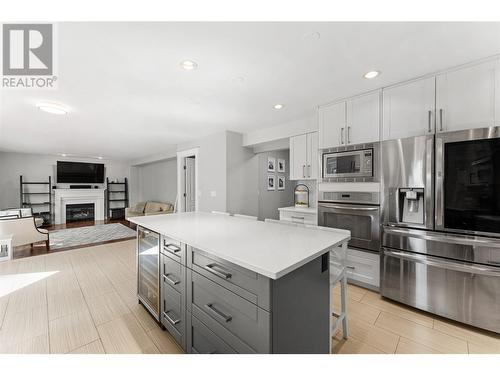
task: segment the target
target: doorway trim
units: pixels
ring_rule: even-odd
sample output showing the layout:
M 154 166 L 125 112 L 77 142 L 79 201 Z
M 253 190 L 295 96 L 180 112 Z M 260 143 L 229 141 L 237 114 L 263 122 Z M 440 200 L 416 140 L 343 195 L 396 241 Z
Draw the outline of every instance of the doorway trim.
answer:
M 178 212 L 185 212 L 185 200 L 181 199 L 185 188 L 185 178 L 184 167 L 186 158 L 194 156 L 195 160 L 195 211 L 199 211 L 199 147 L 190 149 L 177 152 L 177 192 L 178 190 L 177 198 L 177 202 Z

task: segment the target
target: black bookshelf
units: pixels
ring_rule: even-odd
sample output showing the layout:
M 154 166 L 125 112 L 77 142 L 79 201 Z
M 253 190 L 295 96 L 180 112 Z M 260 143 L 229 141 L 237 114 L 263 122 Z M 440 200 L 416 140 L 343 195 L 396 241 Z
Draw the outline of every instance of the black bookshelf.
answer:
M 31 208 L 34 216 L 44 218 L 43 226 L 47 226 L 52 224 L 53 211 L 51 185 L 52 185 L 51 176 L 48 176 L 48 181 L 39 181 L 35 182 L 31 181 L 24 181 L 22 174 L 20 177 L 20 208 Z M 38 186 L 47 190 L 43 191 L 31 192 L 28 188 L 33 186 Z M 36 201 L 31 201 L 33 197 Z
M 110 182 L 108 177 L 106 180 L 106 197 L 107 217 L 110 219 L 125 219 L 125 210 L 129 205 L 129 198 L 128 181 L 125 177 L 123 182 Z

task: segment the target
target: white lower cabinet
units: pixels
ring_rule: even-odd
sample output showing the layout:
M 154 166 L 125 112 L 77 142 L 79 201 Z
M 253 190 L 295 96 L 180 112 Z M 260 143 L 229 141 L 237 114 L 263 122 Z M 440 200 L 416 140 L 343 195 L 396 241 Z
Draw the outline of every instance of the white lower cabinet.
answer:
M 362 251 L 348 247 L 347 260 L 347 270 L 348 280 L 354 283 L 354 284 L 359 283 L 364 286 L 371 286 L 376 289 L 379 289 L 380 279 L 380 257 L 378 253 Z

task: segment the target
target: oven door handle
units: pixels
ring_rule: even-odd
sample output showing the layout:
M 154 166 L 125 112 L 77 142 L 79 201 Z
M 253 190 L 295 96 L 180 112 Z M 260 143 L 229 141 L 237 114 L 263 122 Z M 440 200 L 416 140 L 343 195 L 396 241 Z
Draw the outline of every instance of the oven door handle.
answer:
M 365 211 L 374 211 L 379 210 L 379 206 L 373 207 L 365 207 L 359 206 L 345 205 L 339 206 L 341 205 L 325 204 L 319 204 L 320 207 L 336 209 L 341 210 Z
M 428 256 L 384 249 L 384 255 L 385 255 L 422 264 L 440 268 L 455 271 L 496 277 L 500 277 L 500 267 L 491 267 L 475 264 L 471 264 L 449 260 L 442 260 L 431 258 Z

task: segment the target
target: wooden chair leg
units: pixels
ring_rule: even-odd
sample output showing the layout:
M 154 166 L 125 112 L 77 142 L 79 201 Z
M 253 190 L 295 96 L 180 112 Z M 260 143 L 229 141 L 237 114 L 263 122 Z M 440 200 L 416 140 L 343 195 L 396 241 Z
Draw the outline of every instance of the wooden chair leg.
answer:
M 47 252 L 50 248 L 49 244 L 49 240 L 46 240 L 45 242 L 46 246 L 46 247 Z

